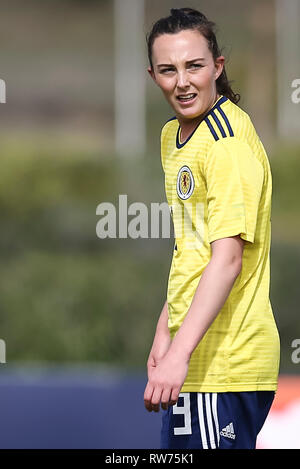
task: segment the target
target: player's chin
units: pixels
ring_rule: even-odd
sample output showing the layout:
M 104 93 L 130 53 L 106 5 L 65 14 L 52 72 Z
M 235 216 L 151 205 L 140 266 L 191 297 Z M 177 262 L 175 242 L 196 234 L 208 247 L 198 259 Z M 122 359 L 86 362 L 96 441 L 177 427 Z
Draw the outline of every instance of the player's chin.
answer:
M 177 101 L 175 106 L 174 107 L 176 114 L 181 116 L 186 119 L 193 119 L 197 117 L 201 114 L 201 110 L 200 107 L 197 102 L 192 105 L 188 106 L 187 105 L 183 106 L 179 105 L 181 104 Z
M 196 109 L 191 108 L 189 109 L 179 109 L 178 108 L 177 115 L 179 115 L 183 118 L 189 120 L 189 119 L 191 120 L 197 118 L 201 113 Z

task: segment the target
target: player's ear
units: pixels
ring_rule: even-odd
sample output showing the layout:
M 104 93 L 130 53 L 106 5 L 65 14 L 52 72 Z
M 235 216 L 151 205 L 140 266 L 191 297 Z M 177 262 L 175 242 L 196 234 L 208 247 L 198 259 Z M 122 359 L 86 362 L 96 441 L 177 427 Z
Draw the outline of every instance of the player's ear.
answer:
M 223 70 L 224 66 L 225 60 L 224 56 L 219 56 L 215 61 L 215 70 L 216 68 L 215 75 L 215 80 L 217 80 L 221 74 Z
M 152 67 L 148 67 L 147 70 L 150 76 L 154 81 L 156 84 L 156 79 L 154 71 Z

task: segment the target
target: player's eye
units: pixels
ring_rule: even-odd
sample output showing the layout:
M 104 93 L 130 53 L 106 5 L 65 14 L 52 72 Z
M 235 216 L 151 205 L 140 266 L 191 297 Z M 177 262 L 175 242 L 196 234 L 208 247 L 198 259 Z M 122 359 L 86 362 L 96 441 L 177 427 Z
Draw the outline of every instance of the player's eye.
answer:
M 194 64 L 190 64 L 189 67 L 189 68 L 194 69 L 199 69 L 203 67 L 203 66 L 202 64 L 192 63 Z
M 174 70 L 174 68 L 170 67 L 169 68 L 165 68 L 160 70 L 160 73 L 164 73 L 162 74 L 173 72 Z

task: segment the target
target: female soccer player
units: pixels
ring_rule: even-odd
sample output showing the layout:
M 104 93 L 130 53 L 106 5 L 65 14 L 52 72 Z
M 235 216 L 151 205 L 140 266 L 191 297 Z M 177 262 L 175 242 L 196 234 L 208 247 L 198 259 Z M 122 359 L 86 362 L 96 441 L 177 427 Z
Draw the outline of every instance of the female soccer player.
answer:
M 161 137 L 161 152 L 167 198 L 172 214 L 176 239 L 168 285 L 167 299 L 160 316 L 148 362 L 148 381 L 144 395 L 145 408 L 150 411 L 158 411 L 160 406 L 164 409 L 161 437 L 161 448 L 235 448 L 254 449 L 257 437 L 271 406 L 277 386 L 279 359 L 279 338 L 269 298 L 269 269 L 271 197 L 272 185 L 269 162 L 263 146 L 248 115 L 237 106 L 239 96 L 232 91 L 225 72 L 224 59 L 220 52 L 214 31 L 214 24 L 198 11 L 188 8 L 172 9 L 169 17 L 158 20 L 148 36 L 149 72 L 176 114 L 163 126 Z

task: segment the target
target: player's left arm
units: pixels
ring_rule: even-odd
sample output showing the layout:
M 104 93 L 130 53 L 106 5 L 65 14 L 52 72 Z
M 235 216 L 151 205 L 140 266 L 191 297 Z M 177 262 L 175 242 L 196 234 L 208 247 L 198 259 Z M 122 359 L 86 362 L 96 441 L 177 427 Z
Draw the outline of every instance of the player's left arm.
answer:
M 211 243 L 212 251 L 212 256 L 201 277 L 188 312 L 171 345 L 166 355 L 156 368 L 147 384 L 144 396 L 145 407 L 149 410 L 159 411 L 160 403 L 164 409 L 177 402 L 180 391 L 186 377 L 191 356 L 193 352 L 217 316 L 224 304 L 242 268 L 242 258 L 245 241 L 239 235 L 216 240 Z

